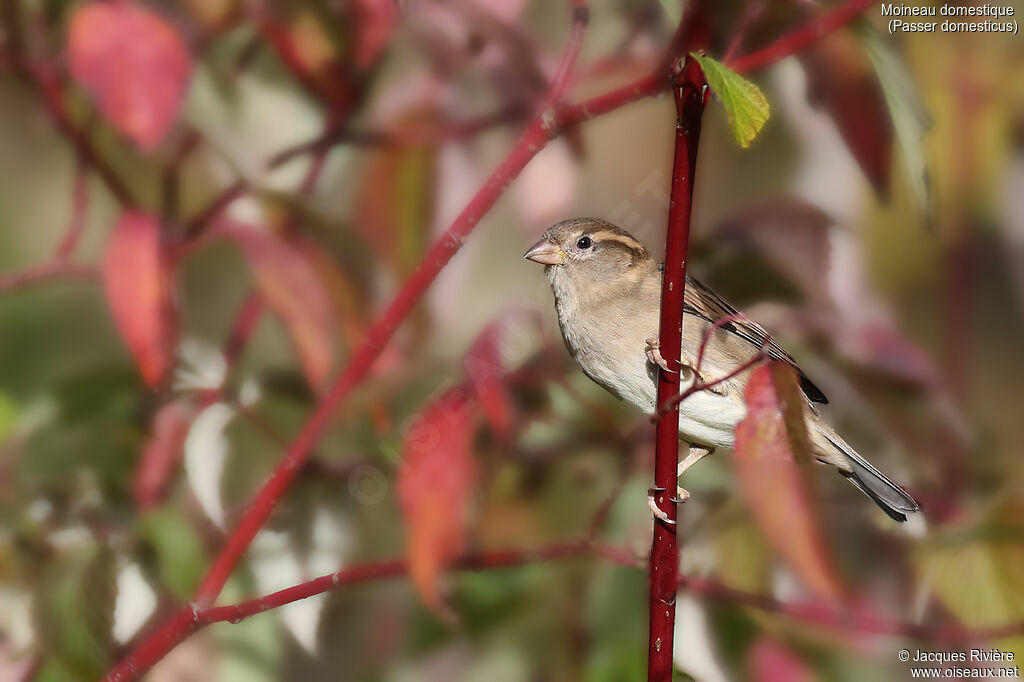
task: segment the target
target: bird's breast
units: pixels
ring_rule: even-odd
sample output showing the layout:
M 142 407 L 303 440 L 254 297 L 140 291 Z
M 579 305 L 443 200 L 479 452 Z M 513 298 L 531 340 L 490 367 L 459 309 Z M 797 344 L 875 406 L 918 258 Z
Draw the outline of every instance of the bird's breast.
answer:
M 646 339 L 658 336 L 657 318 L 649 319 L 624 311 L 606 307 L 602 315 L 581 314 L 577 308 L 564 305 L 555 298 L 560 328 L 567 347 L 585 374 L 614 395 L 635 405 L 649 415 L 655 412 L 657 384 L 657 368 L 648 361 L 646 354 Z M 733 428 L 745 415 L 745 407 L 731 397 L 701 390 L 680 403 L 680 435 L 687 442 L 719 448 L 731 448 L 733 443 Z M 681 390 L 686 390 L 694 380 L 693 373 L 684 369 L 681 378 Z

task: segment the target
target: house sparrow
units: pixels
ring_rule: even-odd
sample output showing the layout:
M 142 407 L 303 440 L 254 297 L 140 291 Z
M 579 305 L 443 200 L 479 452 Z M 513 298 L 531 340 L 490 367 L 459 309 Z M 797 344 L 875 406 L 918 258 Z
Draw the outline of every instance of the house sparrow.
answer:
M 661 266 L 641 243 L 625 231 L 601 219 L 571 219 L 552 226 L 523 257 L 542 264 L 553 291 L 560 329 L 568 350 L 588 377 L 621 399 L 627 400 L 651 415 L 655 413 L 658 366 L 668 369 L 657 348 L 662 277 Z M 680 383 L 683 390 L 699 378 L 704 383 L 715 382 L 763 351 L 772 359 L 790 364 L 796 371 L 806 400 L 806 422 L 814 458 L 835 468 L 895 520 L 905 522 L 907 513 L 918 511 L 918 504 L 902 489 L 860 456 L 822 420 L 813 403 L 827 403 L 827 398 L 800 369 L 790 355 L 775 343 L 760 325 L 740 315 L 735 307 L 693 277 L 686 277 Z M 750 369 L 707 389 L 696 392 L 680 404 L 679 437 L 690 444 L 690 454 L 679 463 L 679 474 L 717 448 L 733 448 L 735 425 L 743 419 L 747 410 L 742 397 Z M 703 338 L 717 319 L 733 318 L 713 331 L 706 345 L 698 377 L 696 360 Z M 689 495 L 680 488 L 680 500 Z

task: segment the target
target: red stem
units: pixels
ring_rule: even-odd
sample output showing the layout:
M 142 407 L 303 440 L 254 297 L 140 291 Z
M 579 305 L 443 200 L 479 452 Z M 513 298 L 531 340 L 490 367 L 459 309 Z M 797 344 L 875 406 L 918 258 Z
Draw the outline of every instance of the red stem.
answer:
M 94 281 L 98 276 L 98 270 L 93 266 L 64 261 L 54 260 L 20 270 L 15 272 L 0 274 L 0 293 L 22 289 L 40 283 L 57 280 L 76 281 Z
M 139 204 L 127 186 L 102 156 L 86 133 L 73 121 L 65 103 L 58 79 L 50 67 L 21 62 L 19 66 L 28 76 L 40 92 L 46 109 L 57 126 L 74 146 L 81 159 L 92 168 L 103 181 L 113 196 L 125 207 L 134 207 Z
M 690 227 L 694 177 L 705 97 L 703 76 L 697 63 L 687 56 L 675 93 L 677 112 L 674 160 L 662 290 L 660 328 L 660 348 L 662 355 L 676 365 L 676 371 L 659 371 L 656 405 L 670 405 L 656 423 L 654 488 L 655 502 L 671 522 L 656 521 L 649 566 L 649 602 L 650 608 L 648 666 L 648 682 L 671 682 L 673 671 L 673 640 L 678 563 L 675 496 L 679 442 L 679 403 L 668 403 L 680 393 L 679 358 L 681 354 L 683 307 L 687 253 Z
M 1024 623 L 1018 622 L 976 630 L 967 629 L 953 624 L 926 626 L 864 614 L 855 614 L 821 609 L 818 605 L 786 603 L 771 597 L 737 590 L 714 580 L 677 575 L 677 584 L 692 593 L 727 603 L 745 606 L 813 625 L 841 631 L 900 636 L 947 644 L 989 640 L 1024 633 Z M 237 623 L 252 616 L 341 587 L 404 576 L 408 569 L 406 559 L 399 557 L 355 565 L 267 595 L 235 604 L 203 609 L 183 607 L 147 638 L 137 651 L 170 649 L 197 630 L 218 622 Z M 556 543 L 531 550 L 503 550 L 464 556 L 453 563 L 452 568 L 459 570 L 490 570 L 570 558 L 594 551 L 606 560 L 625 566 L 639 568 L 643 563 L 627 551 L 582 540 Z M 108 676 L 108 680 L 120 679 Z
M 874 0 L 852 0 L 834 10 L 808 22 L 762 49 L 739 58 L 729 63 L 730 68 L 738 72 L 747 72 L 765 67 L 793 55 L 824 36 L 841 28 L 875 4 Z
M 65 260 L 70 256 L 77 245 L 83 230 L 88 203 L 88 178 L 86 166 L 80 158 L 76 164 L 74 183 L 72 193 L 72 200 L 71 215 L 68 228 L 55 253 L 55 260 Z
M 326 150 L 342 142 L 355 145 L 389 147 L 406 147 L 438 144 L 454 140 L 465 140 L 494 127 L 527 119 L 531 112 L 527 106 L 508 106 L 488 115 L 462 121 L 450 121 L 435 125 L 406 128 L 392 131 L 354 130 L 345 127 L 329 130 L 314 139 L 285 149 L 275 154 L 266 165 L 271 168 L 277 167 L 299 156 Z
M 259 293 L 250 293 L 243 303 L 237 315 L 233 326 L 224 348 L 224 359 L 229 368 L 235 365 L 239 359 L 244 348 L 264 311 L 264 299 Z
M 763 351 L 736 367 L 728 373 L 708 382 L 703 381 L 698 375 L 694 382 L 684 391 L 663 403 L 659 409 L 659 414 L 663 415 L 696 393 L 708 390 L 737 376 L 769 358 Z
M 190 605 L 181 608 L 137 647 L 130 658 L 141 661 L 152 661 L 146 669 L 191 634 L 212 623 L 229 621 L 235 623 L 251 616 L 326 592 L 337 587 L 404 575 L 408 568 L 404 557 L 356 565 L 279 591 L 262 597 L 237 604 L 218 607 L 200 608 Z M 452 567 L 463 570 L 486 570 L 568 558 L 579 555 L 590 549 L 585 542 L 563 542 L 524 551 L 496 551 L 467 556 L 455 561 Z M 121 682 L 134 679 L 145 671 L 121 665 L 110 672 L 105 679 L 109 682 Z

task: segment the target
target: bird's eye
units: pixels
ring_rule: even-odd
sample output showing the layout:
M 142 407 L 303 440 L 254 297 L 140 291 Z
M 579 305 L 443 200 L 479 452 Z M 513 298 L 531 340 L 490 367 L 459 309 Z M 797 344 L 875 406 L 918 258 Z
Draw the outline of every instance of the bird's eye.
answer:
M 580 237 L 576 243 L 576 245 L 579 249 L 584 250 L 589 249 L 593 244 L 592 239 L 586 236 L 582 236 L 584 237 Z

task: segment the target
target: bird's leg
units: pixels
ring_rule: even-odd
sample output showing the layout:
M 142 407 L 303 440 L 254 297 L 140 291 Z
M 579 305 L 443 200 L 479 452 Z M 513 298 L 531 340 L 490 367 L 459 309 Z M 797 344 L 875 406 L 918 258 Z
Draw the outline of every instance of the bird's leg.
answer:
M 682 476 L 685 471 L 706 456 L 714 453 L 714 448 L 710 448 L 696 445 L 690 445 L 688 455 L 678 463 L 677 470 L 677 478 Z M 682 487 L 677 485 L 677 502 L 684 502 L 690 497 L 690 493 Z
M 704 457 L 714 452 L 714 448 L 709 448 L 702 446 L 690 445 L 688 455 L 677 465 L 677 478 L 693 465 Z M 655 493 L 663 493 L 665 489 L 651 488 L 648 494 L 648 505 L 654 517 L 666 523 L 675 524 L 655 503 Z M 681 503 L 689 499 L 690 493 L 679 485 L 673 502 Z

